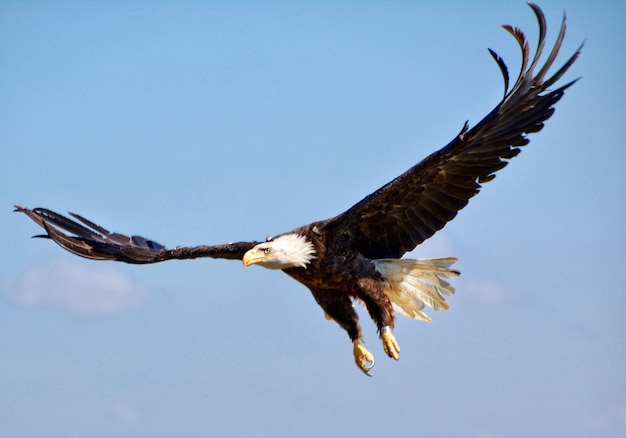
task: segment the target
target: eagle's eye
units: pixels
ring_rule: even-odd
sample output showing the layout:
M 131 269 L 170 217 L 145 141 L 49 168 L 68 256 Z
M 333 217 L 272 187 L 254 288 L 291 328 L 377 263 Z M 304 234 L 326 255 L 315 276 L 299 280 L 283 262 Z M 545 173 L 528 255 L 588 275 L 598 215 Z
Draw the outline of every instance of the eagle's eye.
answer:
M 269 254 L 271 252 L 270 248 L 266 248 L 263 250 L 265 254 Z

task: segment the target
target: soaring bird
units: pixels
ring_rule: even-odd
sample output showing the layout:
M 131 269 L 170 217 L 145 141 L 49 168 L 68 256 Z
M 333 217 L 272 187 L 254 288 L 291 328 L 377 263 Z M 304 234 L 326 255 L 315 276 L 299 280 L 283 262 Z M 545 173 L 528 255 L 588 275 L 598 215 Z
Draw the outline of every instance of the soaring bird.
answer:
M 460 274 L 451 267 L 457 258 L 405 259 L 401 258 L 450 222 L 474 195 L 529 142 L 526 135 L 540 131 L 564 93 L 575 81 L 550 89 L 565 73 L 579 56 L 582 46 L 551 76 L 546 76 L 560 49 L 566 30 L 564 17 L 555 43 L 543 65 L 538 64 L 545 44 L 546 24 L 544 14 L 536 4 L 528 3 L 539 23 L 538 45 L 532 60 L 527 39 L 520 29 L 507 25 L 502 27 L 515 38 L 521 49 L 522 62 L 518 78 L 510 89 L 508 70 L 503 60 L 493 51 L 489 49 L 503 76 L 505 92 L 503 98 L 487 116 L 470 129 L 467 122 L 449 144 L 430 155 L 387 184 L 335 217 L 311 223 L 266 240 L 168 249 L 152 240 L 110 232 L 77 214 L 70 213 L 72 220 L 45 208 L 30 209 L 16 206 L 16 211 L 24 213 L 44 229 L 47 234 L 35 237 L 50 238 L 65 249 L 77 255 L 94 260 L 110 260 L 136 264 L 155 263 L 174 259 L 215 258 L 241 260 L 246 267 L 254 264 L 270 269 L 281 270 L 307 287 L 326 315 L 346 331 L 353 345 L 354 360 L 359 369 L 369 375 L 374 363 L 374 355 L 365 348 L 354 302 L 361 302 L 375 323 L 386 354 L 395 360 L 399 359 L 400 347 L 393 333 L 396 312 L 408 318 L 431 321 L 424 311 L 426 305 L 435 310 L 448 309 L 446 298 L 456 291 L 448 280 Z

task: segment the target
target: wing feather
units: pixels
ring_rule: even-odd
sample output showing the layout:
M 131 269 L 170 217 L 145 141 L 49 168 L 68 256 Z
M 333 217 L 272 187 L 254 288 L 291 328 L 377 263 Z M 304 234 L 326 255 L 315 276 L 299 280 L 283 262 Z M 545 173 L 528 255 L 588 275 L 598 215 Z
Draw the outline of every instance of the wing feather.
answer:
M 503 26 L 516 40 L 522 52 L 522 66 L 515 82 L 509 91 L 508 67 L 495 51 L 489 50 L 504 78 L 505 96 L 490 113 L 471 129 L 465 124 L 460 133 L 445 147 L 429 156 L 400 176 L 365 198 L 345 212 L 323 223 L 332 238 L 347 234 L 356 249 L 369 258 L 399 258 L 442 228 L 479 192 L 481 185 L 493 179 L 496 172 L 503 168 L 529 141 L 525 135 L 541 131 L 546 120 L 552 116 L 555 105 L 575 80 L 552 91 L 547 88 L 559 80 L 579 56 L 582 45 L 553 76 L 544 81 L 545 75 L 554 62 L 564 39 L 566 27 L 564 17 L 555 43 L 547 59 L 536 75 L 534 73 L 545 45 L 546 23 L 544 15 L 537 5 L 529 3 L 536 16 L 539 26 L 539 41 L 532 62 L 528 41 L 519 27 Z
M 190 259 L 204 257 L 241 260 L 245 252 L 259 243 L 254 241 L 250 242 L 241 242 L 209 246 L 180 247 L 173 249 L 166 249 L 163 245 L 140 236 L 128 236 L 117 233 L 113 233 L 77 214 L 69 213 L 73 217 L 84 224 L 81 224 L 66 217 L 47 209 L 41 208 L 29 209 L 15 205 L 15 211 L 25 214 L 45 230 L 47 234 L 34 236 L 38 237 L 49 238 L 68 251 L 79 256 L 95 260 L 106 260 L 119 261 L 134 264 L 144 264 L 160 262 L 175 259 Z M 70 233 L 70 235 L 63 233 L 62 230 Z

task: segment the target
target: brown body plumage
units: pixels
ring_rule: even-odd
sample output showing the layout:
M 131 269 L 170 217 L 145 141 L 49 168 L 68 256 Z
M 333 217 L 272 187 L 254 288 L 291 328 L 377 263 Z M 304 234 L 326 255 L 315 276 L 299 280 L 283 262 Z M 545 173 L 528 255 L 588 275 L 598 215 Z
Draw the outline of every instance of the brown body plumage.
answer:
M 576 51 L 554 75 L 546 79 L 547 72 L 555 60 L 565 34 L 565 19 L 562 24 L 555 44 L 543 66 L 537 66 L 545 43 L 545 19 L 539 7 L 529 3 L 539 21 L 539 42 L 535 56 L 531 59 L 528 43 L 519 29 L 508 26 L 503 27 L 515 37 L 522 51 L 522 65 L 519 76 L 510 91 L 506 64 L 490 49 L 504 77 L 505 95 L 501 102 L 481 121 L 470 130 L 466 124 L 458 135 L 445 147 L 429 156 L 395 179 L 336 217 L 307 225 L 263 242 L 241 242 L 222 245 L 168 249 L 145 238 L 112 233 L 77 215 L 71 214 L 77 222 L 45 209 L 15 208 L 27 215 L 47 231 L 44 235 L 75 254 L 97 260 L 112 260 L 138 264 L 205 257 L 243 260 L 245 265 L 256 264 L 283 271 L 309 288 L 324 312 L 346 330 L 354 344 L 354 355 L 358 366 L 367 373 L 373 364 L 373 356 L 360 345 L 361 331 L 353 304 L 354 298 L 362 301 L 378 328 L 387 354 L 397 360 L 399 348 L 391 332 L 394 326 L 394 306 L 407 316 L 429 320 L 421 310 L 426 305 L 438 309 L 448 308 L 444 298 L 455 291 L 445 280 L 459 273 L 449 268 L 455 259 L 397 260 L 443 227 L 478 193 L 482 184 L 491 180 L 528 142 L 526 134 L 537 132 L 554 112 L 553 107 L 573 81 L 549 91 L 578 57 L 580 50 Z
M 391 303 L 382 286 L 384 279 L 369 259 L 355 249 L 347 235 L 342 232 L 336 233 L 327 227 L 330 221 L 324 221 L 294 230 L 292 233 L 304 235 L 312 242 L 315 249 L 315 256 L 305 268 L 298 267 L 285 269 L 284 272 L 310 289 L 316 301 L 323 309 L 327 316 L 336 321 L 349 335 L 352 342 L 362 337 L 357 314 L 353 305 L 353 298 L 361 300 L 379 329 L 386 326 L 394 329 L 394 312 Z

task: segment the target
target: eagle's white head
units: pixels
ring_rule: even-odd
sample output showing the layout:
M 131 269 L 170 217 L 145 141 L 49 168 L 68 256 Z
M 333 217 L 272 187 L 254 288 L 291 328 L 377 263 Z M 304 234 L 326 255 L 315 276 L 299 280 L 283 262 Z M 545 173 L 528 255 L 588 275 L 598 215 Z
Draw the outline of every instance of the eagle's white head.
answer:
M 285 234 L 257 245 L 245 253 L 243 259 L 244 266 L 247 267 L 253 264 L 257 264 L 269 269 L 284 269 L 296 267 L 306 267 L 314 257 L 315 251 L 313 244 L 304 236 L 296 234 Z

